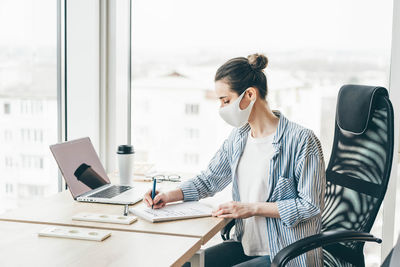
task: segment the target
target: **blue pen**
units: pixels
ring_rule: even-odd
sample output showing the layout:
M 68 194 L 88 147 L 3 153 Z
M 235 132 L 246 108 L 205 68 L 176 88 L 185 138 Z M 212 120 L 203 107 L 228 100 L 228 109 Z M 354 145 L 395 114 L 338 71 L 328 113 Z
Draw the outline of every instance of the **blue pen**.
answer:
M 156 180 L 154 177 L 153 181 L 153 185 L 152 194 L 151 196 L 153 200 L 154 200 L 156 193 L 155 194 L 156 190 Z M 154 203 L 153 201 L 152 209 L 153 209 Z

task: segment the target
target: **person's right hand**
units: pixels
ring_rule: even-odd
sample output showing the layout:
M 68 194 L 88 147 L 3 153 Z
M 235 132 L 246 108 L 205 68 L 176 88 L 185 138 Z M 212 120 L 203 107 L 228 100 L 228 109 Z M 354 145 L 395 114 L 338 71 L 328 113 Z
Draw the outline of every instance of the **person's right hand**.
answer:
M 157 189 L 156 191 L 156 195 L 153 200 L 151 197 L 152 190 L 151 189 L 145 193 L 143 200 L 148 207 L 150 207 L 154 204 L 153 208 L 157 209 L 160 208 L 164 207 L 169 201 L 169 198 L 167 193 L 160 193 Z

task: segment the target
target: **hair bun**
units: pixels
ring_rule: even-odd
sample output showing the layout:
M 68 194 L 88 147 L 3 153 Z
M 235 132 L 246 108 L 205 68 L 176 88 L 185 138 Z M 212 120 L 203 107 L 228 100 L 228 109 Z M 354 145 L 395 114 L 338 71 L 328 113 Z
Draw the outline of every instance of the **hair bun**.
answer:
M 247 57 L 250 65 L 253 70 L 261 71 L 267 67 L 268 63 L 268 59 L 265 55 L 261 54 L 252 54 Z

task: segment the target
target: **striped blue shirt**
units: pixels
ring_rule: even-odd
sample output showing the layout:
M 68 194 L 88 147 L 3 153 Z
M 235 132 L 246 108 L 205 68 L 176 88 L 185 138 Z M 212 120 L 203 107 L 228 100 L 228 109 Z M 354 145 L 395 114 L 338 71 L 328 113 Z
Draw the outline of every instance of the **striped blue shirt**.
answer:
M 283 248 L 300 239 L 321 232 L 321 216 L 324 205 L 324 193 L 326 184 L 324 159 L 320 143 L 318 139 L 312 131 L 286 119 L 279 111 L 273 111 L 279 118 L 278 126 L 273 139 L 273 146 L 275 150 L 270 163 L 268 194 L 267 202 L 275 202 L 278 207 L 280 218 L 266 218 L 271 259 Z M 180 185 L 185 201 L 195 201 L 210 196 L 224 189 L 232 181 L 232 196 L 234 201 L 240 201 L 237 178 L 237 166 L 244 149 L 250 128 L 249 123 L 242 127 L 234 129 L 211 160 L 207 168 L 194 178 L 185 182 Z M 319 248 L 306 253 L 290 261 L 288 266 L 323 266 L 322 249 Z M 243 234 L 243 223 L 242 219 L 236 219 L 235 239 L 240 241 Z

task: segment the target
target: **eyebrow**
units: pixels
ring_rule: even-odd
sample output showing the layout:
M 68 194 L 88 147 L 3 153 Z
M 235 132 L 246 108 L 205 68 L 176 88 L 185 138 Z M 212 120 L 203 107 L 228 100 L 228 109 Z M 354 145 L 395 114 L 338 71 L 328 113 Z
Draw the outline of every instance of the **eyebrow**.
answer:
M 219 97 L 219 99 L 222 99 L 228 97 L 226 96 L 223 96 Z

